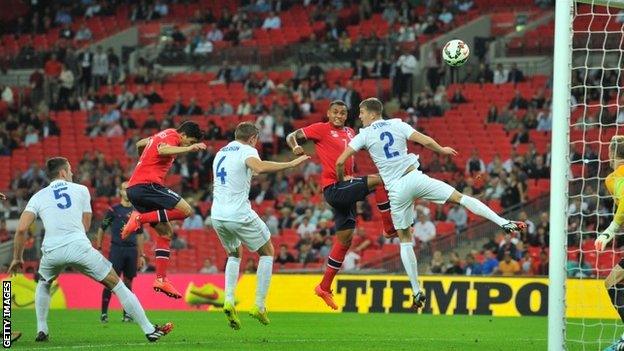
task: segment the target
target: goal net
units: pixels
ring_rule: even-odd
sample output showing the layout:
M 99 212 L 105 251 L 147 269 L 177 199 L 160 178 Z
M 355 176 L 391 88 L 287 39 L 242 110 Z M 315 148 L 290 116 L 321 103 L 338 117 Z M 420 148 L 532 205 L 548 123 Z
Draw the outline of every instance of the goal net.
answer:
M 609 144 L 613 135 L 624 134 L 624 115 L 623 78 L 621 72 L 624 60 L 623 26 L 624 18 L 624 1 L 594 0 L 573 1 L 571 12 L 571 58 L 569 138 L 570 142 L 569 156 L 567 224 L 566 290 L 565 343 L 568 350 L 603 350 L 621 337 L 624 327 L 604 285 L 605 278 L 623 255 L 624 236 L 617 235 L 604 252 L 597 252 L 594 247 L 594 240 L 611 222 L 615 208 L 612 198 L 605 186 L 605 178 L 611 171 L 608 153 Z

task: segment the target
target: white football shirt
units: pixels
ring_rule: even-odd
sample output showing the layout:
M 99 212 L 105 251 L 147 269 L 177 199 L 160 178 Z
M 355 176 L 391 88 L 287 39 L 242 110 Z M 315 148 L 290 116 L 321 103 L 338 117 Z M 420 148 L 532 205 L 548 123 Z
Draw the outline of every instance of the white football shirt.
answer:
M 213 199 L 211 213 L 211 218 L 225 221 L 242 222 L 247 222 L 251 219 L 256 217 L 253 211 L 249 200 L 249 196 L 252 174 L 252 170 L 248 168 L 245 162 L 248 158 L 252 157 L 260 159 L 258 152 L 255 148 L 241 143 L 237 141 L 233 141 L 217 152 L 213 165 Z
M 40 218 L 43 222 L 45 233 L 42 245 L 42 250 L 47 251 L 63 246 L 71 242 L 80 240 L 91 244 L 86 235 L 83 223 L 83 213 L 91 213 L 90 195 L 87 186 L 61 180 L 54 180 L 46 187 L 42 189 L 32 196 L 25 208 L 25 211 L 31 212 Z
M 407 146 L 408 138 L 416 131 L 411 126 L 399 119 L 392 119 L 388 120 L 379 120 L 372 123 L 368 127 L 360 129 L 359 134 L 354 137 L 348 146 L 357 151 L 363 149 L 367 149 L 379 171 L 382 179 L 387 189 L 390 189 L 395 181 L 401 178 L 407 168 L 413 164 L 417 169 L 419 164 L 417 155 L 408 153 Z

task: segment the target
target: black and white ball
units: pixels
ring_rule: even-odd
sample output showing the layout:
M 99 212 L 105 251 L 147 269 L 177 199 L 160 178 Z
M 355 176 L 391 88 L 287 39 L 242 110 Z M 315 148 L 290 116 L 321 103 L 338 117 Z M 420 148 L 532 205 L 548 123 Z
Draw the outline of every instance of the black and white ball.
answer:
M 445 44 L 442 50 L 442 56 L 444 61 L 449 65 L 453 67 L 458 67 L 463 65 L 468 59 L 470 54 L 470 50 L 467 44 L 462 41 L 463 40 L 455 39 L 450 41 Z

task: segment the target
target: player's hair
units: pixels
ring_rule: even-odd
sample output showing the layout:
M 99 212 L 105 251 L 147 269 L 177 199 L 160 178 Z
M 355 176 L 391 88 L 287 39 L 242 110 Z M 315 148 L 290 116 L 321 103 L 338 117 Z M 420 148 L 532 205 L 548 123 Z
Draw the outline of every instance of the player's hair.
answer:
M 241 141 L 247 141 L 252 137 L 258 134 L 259 130 L 256 125 L 250 122 L 242 122 L 237 125 L 235 132 L 235 139 Z
M 614 135 L 611 139 L 609 147 L 612 152 L 614 157 L 618 159 L 624 160 L 624 135 Z
M 66 158 L 62 157 L 54 157 L 46 160 L 46 171 L 47 175 L 50 180 L 57 178 L 59 176 L 60 170 L 69 168 L 69 162 Z
M 381 101 L 379 99 L 372 97 L 373 98 L 368 98 L 362 101 L 359 106 L 360 108 L 364 108 L 369 111 L 377 114 L 381 115 L 383 111 L 383 105 Z
M 330 102 L 328 109 L 331 109 L 331 107 L 336 106 L 343 106 L 348 109 L 348 107 L 346 103 L 342 100 L 337 99 Z
M 190 121 L 185 121 L 177 128 L 177 132 L 181 134 L 185 134 L 186 136 L 190 138 L 194 138 L 198 140 L 202 140 L 203 138 L 203 133 L 197 123 Z

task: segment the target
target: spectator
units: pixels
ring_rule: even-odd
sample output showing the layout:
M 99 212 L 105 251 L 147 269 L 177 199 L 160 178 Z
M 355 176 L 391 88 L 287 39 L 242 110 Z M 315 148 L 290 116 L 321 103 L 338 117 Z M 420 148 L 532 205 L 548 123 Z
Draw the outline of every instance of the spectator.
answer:
M 141 129 L 142 129 L 143 132 L 151 133 L 154 131 L 159 129 L 159 124 L 155 117 L 154 113 L 150 112 Z
M 412 90 L 413 74 L 417 71 L 418 67 L 418 62 L 415 56 L 408 52 L 404 52 L 398 59 L 396 63 L 396 74 L 395 78 L 397 87 L 396 90 L 397 94 L 394 94 L 399 98 L 403 96 L 404 93 L 408 93 L 408 96 L 412 97 Z
M 525 80 L 524 75 L 522 71 L 518 69 L 517 64 L 518 63 L 513 63 L 511 69 L 508 73 L 508 75 L 507 82 L 516 84 Z
M 155 91 L 155 87 L 153 86 L 151 86 L 149 93 L 146 97 L 151 105 L 164 102 L 164 101 L 160 95 Z
M 492 275 L 498 268 L 499 263 L 494 252 L 491 250 L 487 250 L 485 256 L 485 260 L 482 265 L 482 269 L 483 275 Z
M 279 16 L 277 16 L 275 12 L 270 12 L 270 13 L 265 19 L 262 25 L 262 29 L 268 30 L 275 29 L 280 29 L 281 27 L 281 20 Z
M 184 219 L 183 223 L 182 228 L 186 230 L 203 229 L 203 223 L 204 221 L 201 214 L 199 207 L 195 207 L 194 214 L 193 214 L 185 219 Z
M 502 182 L 498 176 L 494 176 L 490 178 L 490 179 L 485 189 L 484 194 L 484 199 L 489 201 L 490 200 L 499 200 L 504 195 L 505 187 Z
M 454 93 L 452 97 L 450 102 L 456 104 L 466 103 L 467 101 L 467 100 L 464 96 L 461 88 L 457 88 Z
M 96 91 L 99 90 L 100 85 L 106 85 L 109 71 L 108 55 L 104 52 L 102 46 L 97 45 L 96 52 L 93 57 L 92 70 L 93 77 L 94 81 L 94 87 Z
M 359 226 L 355 231 L 355 235 L 352 240 L 351 247 L 352 252 L 357 253 L 355 254 L 360 254 L 364 251 L 372 246 L 374 242 L 367 234 L 365 229 Z
M 267 207 L 269 208 L 266 208 L 264 216 L 263 215 L 263 220 L 267 225 L 272 236 L 278 235 L 279 233 L 279 221 L 277 217 L 276 215 L 275 217 L 275 209 L 271 207 Z
M 389 78 L 391 65 L 388 61 L 383 58 L 382 54 L 377 54 L 370 73 L 371 77 L 378 78 Z
M 538 124 L 536 130 L 539 131 L 550 131 L 552 128 L 552 111 L 549 110 L 548 112 L 540 111 L 537 118 L 538 120 Z M 622 118 L 624 119 L 624 109 L 620 111 L 620 114 L 622 114 Z M 620 121 L 616 123 L 620 124 Z M 624 124 L 624 120 L 622 121 Z
M 212 53 L 214 49 L 213 42 L 211 41 L 207 38 L 201 38 L 199 42 L 195 48 L 193 52 L 193 54 L 202 56 L 206 56 L 211 53 Z
M 89 41 L 93 38 L 91 30 L 84 24 L 82 24 L 75 36 L 76 41 Z
M 496 273 L 505 276 L 510 276 L 517 275 L 521 272 L 521 268 L 518 262 L 512 258 L 510 251 L 505 251 L 503 260 L 499 264 Z
M 294 263 L 295 259 L 293 255 L 289 252 L 287 247 L 285 244 L 281 244 L 280 247 L 279 251 L 275 259 L 275 262 L 283 265 L 289 263 Z
M 204 113 L 203 112 L 202 108 L 198 105 L 197 106 L 197 101 L 195 97 L 191 97 L 189 105 L 187 108 L 185 114 L 190 116 L 197 115 L 201 115 Z
M 549 257 L 547 252 L 543 250 L 540 254 L 540 260 L 538 265 L 537 274 L 539 275 L 546 276 L 548 275 L 549 267 L 548 268 L 549 262 Z
M 36 144 L 39 142 L 39 135 L 36 129 L 31 125 L 29 125 L 26 130 L 26 133 L 24 139 L 24 147 L 27 147 L 31 145 Z
M 496 67 L 493 78 L 493 83 L 499 85 L 497 84 L 502 84 L 507 83 L 509 76 L 509 72 L 503 68 L 502 64 L 498 63 Z
M 365 66 L 360 58 L 358 58 L 353 65 L 353 69 L 351 77 L 351 79 L 357 80 L 368 79 L 369 77 L 369 72 L 367 67 Z
M 207 258 L 207 260 L 206 258 L 202 267 L 199 271 L 200 274 L 215 274 L 219 272 L 218 268 L 212 263 L 211 259 Z
M 430 265 L 430 269 L 432 274 L 441 274 L 443 269 L 445 266 L 444 260 L 441 251 L 437 250 L 435 251 L 434 251 Z
M 382 13 L 382 18 L 387 22 L 389 26 L 392 26 L 394 23 L 398 18 L 399 14 L 394 3 L 392 2 L 391 2 L 385 6 L 384 5 L 384 9 Z
M 216 23 L 212 23 L 210 31 L 206 34 L 206 40 L 209 42 L 216 42 L 223 41 L 223 35 L 222 31 L 218 28 Z
M 527 129 L 524 125 L 520 125 L 519 129 L 517 131 L 512 138 L 511 143 L 514 145 L 521 144 L 525 144 L 529 143 L 530 139 L 530 135 L 528 130 Z
M 461 265 L 461 261 L 458 254 L 456 252 L 452 252 L 450 256 L 450 261 L 444 273 L 448 275 L 462 275 L 464 274 L 464 270 Z
M 488 112 L 486 119 L 486 123 L 497 123 L 498 121 L 498 110 L 496 106 L 497 105 L 492 104 L 489 109 Z
M 304 265 L 308 263 L 315 262 L 316 262 L 316 258 L 313 251 L 311 249 L 311 244 L 307 243 L 300 246 L 299 255 L 297 261 L 298 262 L 304 264 Z
M 432 221 L 431 221 L 427 215 L 421 213 L 418 217 L 418 221 L 414 225 L 414 236 L 421 242 L 426 243 L 432 240 L 436 235 L 436 228 Z
M 468 219 L 467 213 L 463 206 L 458 204 L 454 204 L 451 208 L 447 214 L 447 220 L 453 222 L 455 225 L 457 233 L 461 232 L 463 230 L 467 227 L 467 223 Z
M 486 168 L 484 163 L 482 159 L 480 158 L 478 150 L 474 147 L 471 154 L 471 157 L 467 160 L 465 168 L 466 169 L 466 173 L 472 174 L 477 173 L 482 173 L 486 172 Z
M 466 257 L 466 262 L 464 271 L 465 275 L 470 276 L 481 275 L 483 274 L 482 269 L 482 265 L 478 262 L 476 260 L 473 254 L 469 253 Z
M 520 91 L 516 90 L 514 96 L 511 101 L 509 105 L 509 109 L 527 109 L 528 105 L 528 104 L 527 100 L 523 97 L 522 96 Z
M 216 112 L 217 115 L 224 116 L 229 116 L 234 114 L 234 110 L 230 103 L 223 99 L 222 98 L 215 112 Z
M 132 104 L 132 109 L 144 109 L 149 108 L 150 104 L 148 99 L 144 95 L 142 92 L 138 92 Z
M 537 179 L 548 179 L 550 176 L 550 168 L 545 165 L 544 159 L 542 155 L 538 155 L 534 158 L 534 162 L 530 164 L 526 171 L 528 178 Z
M 316 225 L 310 222 L 310 218 L 304 216 L 303 221 L 299 225 L 296 231 L 299 236 L 302 237 L 313 234 L 316 230 Z
M 171 117 L 176 116 L 178 116 L 186 114 L 187 108 L 183 103 L 182 101 L 182 97 L 178 94 L 174 103 L 169 109 L 167 115 Z
M 256 263 L 255 262 L 253 258 L 248 258 L 245 265 L 244 272 L 244 273 L 248 274 L 252 274 L 256 273 L 257 269 Z
M 438 16 L 438 20 L 442 22 L 443 24 L 447 25 L 452 22 L 453 18 L 453 14 L 452 13 L 447 7 L 443 7 L 439 15 Z

